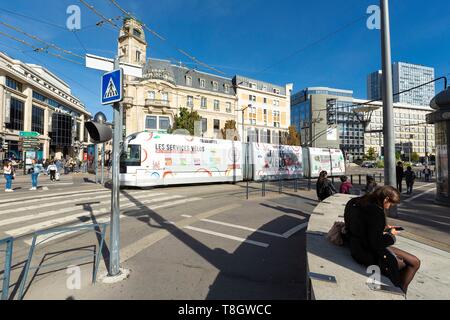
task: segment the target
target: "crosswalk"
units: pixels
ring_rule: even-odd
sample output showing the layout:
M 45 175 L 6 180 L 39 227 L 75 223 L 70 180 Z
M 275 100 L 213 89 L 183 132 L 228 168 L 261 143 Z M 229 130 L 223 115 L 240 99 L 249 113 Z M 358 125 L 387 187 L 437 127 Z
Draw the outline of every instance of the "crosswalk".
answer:
M 92 224 L 93 222 L 100 223 L 110 222 L 110 205 L 111 191 L 106 189 L 92 189 L 88 190 L 67 192 L 35 194 L 31 199 L 29 195 L 19 194 L 14 194 L 7 199 L 0 199 L 0 238 L 5 236 L 20 237 L 32 234 L 37 231 L 75 224 L 78 226 Z M 128 210 L 145 209 L 154 210 L 168 208 L 202 200 L 197 197 L 187 197 L 175 194 L 170 194 L 156 190 L 129 190 L 121 193 L 120 198 L 122 214 Z M 66 233 L 59 235 L 46 234 L 47 239 L 55 240 L 70 234 Z M 32 244 L 29 237 L 24 243 Z M 121 219 L 126 216 L 121 215 Z

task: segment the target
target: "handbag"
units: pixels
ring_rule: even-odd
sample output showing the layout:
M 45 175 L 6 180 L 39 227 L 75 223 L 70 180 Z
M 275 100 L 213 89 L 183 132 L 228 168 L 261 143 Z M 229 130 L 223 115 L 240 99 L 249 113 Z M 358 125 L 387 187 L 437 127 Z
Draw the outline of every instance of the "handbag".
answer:
M 334 224 L 328 233 L 326 237 L 329 241 L 335 245 L 339 246 L 343 246 L 344 244 L 344 236 L 345 236 L 347 232 L 346 233 L 345 223 L 343 222 L 335 222 Z

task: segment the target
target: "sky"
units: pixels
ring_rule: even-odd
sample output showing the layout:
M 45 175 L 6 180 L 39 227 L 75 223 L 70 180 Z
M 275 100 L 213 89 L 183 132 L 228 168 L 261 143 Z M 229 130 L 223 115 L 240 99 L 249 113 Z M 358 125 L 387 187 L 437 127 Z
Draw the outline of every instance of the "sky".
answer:
M 198 66 L 175 49 L 180 48 L 200 60 L 232 77 L 237 74 L 281 85 L 293 83 L 295 92 L 311 86 L 323 86 L 354 90 L 354 97 L 366 99 L 366 78 L 369 73 L 381 69 L 380 30 L 369 30 L 366 25 L 368 6 L 380 3 L 378 0 L 317 0 L 313 1 L 295 0 L 151 0 L 116 0 L 122 7 L 133 14 L 168 41 L 162 41 L 147 32 L 148 57 L 180 61 L 193 68 Z M 107 24 L 95 26 L 102 19 L 77 0 L 17 0 L 0 3 L 0 20 L 53 44 L 82 56 L 87 53 L 113 58 L 117 50 L 118 30 Z M 392 51 L 392 60 L 419 64 L 435 67 L 436 77 L 444 75 L 450 76 L 450 0 L 390 0 Z M 99 111 L 104 111 L 109 119 L 112 115 L 111 107 L 100 105 L 100 79 L 103 72 L 84 68 L 82 58 L 67 56 L 82 65 L 61 60 L 42 52 L 34 52 L 32 48 L 0 35 L 0 51 L 25 62 L 42 65 L 70 84 L 73 94 L 79 98 L 93 115 Z M 122 13 L 108 0 L 85 0 L 103 15 L 114 20 L 120 26 Z M 66 12 L 69 5 L 78 5 L 81 10 L 81 29 L 75 32 L 68 30 L 65 24 L 69 16 Z M 7 32 L 38 47 L 44 45 L 0 24 L 0 32 Z M 438 92 L 444 88 L 440 81 L 437 85 Z

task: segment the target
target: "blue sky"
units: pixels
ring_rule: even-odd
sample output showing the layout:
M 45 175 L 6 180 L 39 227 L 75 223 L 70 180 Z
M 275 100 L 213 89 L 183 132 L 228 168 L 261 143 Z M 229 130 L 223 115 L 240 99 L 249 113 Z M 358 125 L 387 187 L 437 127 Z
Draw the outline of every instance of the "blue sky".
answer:
M 117 0 L 121 6 L 132 12 L 149 26 L 168 39 L 170 43 L 231 76 L 239 74 L 279 84 L 294 83 L 295 92 L 309 86 L 326 86 L 355 90 L 355 97 L 366 98 L 366 74 L 381 68 L 380 39 L 379 31 L 368 30 L 366 26 L 366 10 L 369 5 L 378 4 L 379 0 L 318 0 L 314 1 L 288 0 L 269 1 L 265 0 L 163 0 L 157 1 Z M 118 31 L 107 25 L 94 26 L 101 19 L 76 0 L 44 0 L 38 1 L 17 0 L 0 3 L 0 19 L 57 45 L 82 55 L 86 52 L 111 57 L 116 53 Z M 450 0 L 430 0 L 426 2 L 419 0 L 390 0 L 393 61 L 403 61 L 435 67 L 437 76 L 450 74 Z M 20 60 L 44 65 L 71 85 L 73 93 L 81 99 L 92 113 L 102 110 L 111 115 L 110 109 L 99 104 L 101 71 L 90 70 L 78 65 L 62 61 L 43 53 L 35 53 L 32 49 L 0 35 L 0 50 Z M 180 54 L 168 44 L 147 33 L 148 56 L 191 63 L 188 59 Z M 82 12 L 82 29 L 75 34 L 65 28 L 67 18 L 66 9 L 71 4 L 79 5 Z M 86 0 L 107 17 L 118 17 L 122 14 L 107 0 Z M 4 26 L 0 26 L 0 31 L 11 31 Z M 28 18 L 32 17 L 47 22 L 43 23 Z M 23 35 L 12 32 L 15 36 L 25 39 Z M 43 45 L 27 38 L 38 47 Z M 439 82 L 438 91 L 444 87 Z M 358 22 L 345 26 L 360 18 Z M 4 10 L 13 11 L 15 15 Z

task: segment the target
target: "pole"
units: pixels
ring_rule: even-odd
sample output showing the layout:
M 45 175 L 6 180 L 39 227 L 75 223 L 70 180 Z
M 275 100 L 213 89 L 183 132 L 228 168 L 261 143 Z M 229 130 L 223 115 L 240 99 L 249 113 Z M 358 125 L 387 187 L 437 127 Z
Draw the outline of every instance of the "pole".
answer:
M 120 144 L 122 134 L 121 103 L 114 103 L 113 108 L 113 124 L 114 122 L 113 137 L 112 174 L 111 212 L 110 239 L 110 265 L 109 276 L 116 276 L 120 274 L 120 201 L 119 203 L 120 195 L 119 166 L 120 154 Z M 117 57 L 115 60 L 115 68 L 119 68 L 119 62 Z
M 99 145 L 95 144 L 94 149 L 94 160 L 95 176 L 95 182 L 97 185 L 98 181 L 98 146 Z
M 428 129 L 427 125 L 425 125 L 425 165 L 427 166 L 429 165 L 429 161 L 428 144 L 428 133 L 427 129 Z
M 101 184 L 104 185 L 104 172 L 105 156 L 105 143 L 102 144 L 102 148 L 101 165 Z
M 381 35 L 382 57 L 382 62 L 383 74 L 382 78 L 383 104 L 384 108 L 383 113 L 383 120 L 384 126 L 383 130 L 384 136 L 385 158 L 385 185 L 396 187 L 396 175 L 395 152 L 395 138 L 394 125 L 393 102 L 392 66 L 391 55 L 390 23 L 389 18 L 389 0 L 380 0 L 381 16 Z M 397 211 L 397 207 L 393 206 L 389 211 L 388 215 L 394 218 L 398 216 Z
M 385 157 L 385 185 L 396 186 L 395 163 L 395 148 L 393 114 L 393 96 L 392 73 L 391 50 L 389 11 L 389 5 L 388 0 L 380 0 L 381 14 L 381 20 L 382 24 L 381 29 L 382 61 L 383 73 L 383 102 L 384 108 L 383 113 L 384 127 L 383 131 L 384 135 Z

